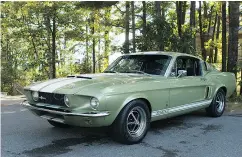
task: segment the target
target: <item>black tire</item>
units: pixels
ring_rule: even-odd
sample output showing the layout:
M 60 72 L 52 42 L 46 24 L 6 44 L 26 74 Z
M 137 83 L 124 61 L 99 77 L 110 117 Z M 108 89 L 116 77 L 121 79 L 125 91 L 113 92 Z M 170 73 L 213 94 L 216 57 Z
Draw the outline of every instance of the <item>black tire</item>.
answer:
M 127 104 L 121 111 L 114 122 L 112 126 L 112 137 L 117 141 L 124 144 L 134 144 L 138 143 L 145 137 L 150 126 L 150 120 L 151 118 L 150 111 L 147 105 L 144 101 L 140 100 L 134 100 Z M 137 133 L 135 133 L 135 130 L 137 130 Z M 132 123 L 136 123 L 137 124 L 132 124 Z M 137 120 L 136 122 L 135 117 Z
M 54 121 L 48 120 L 48 121 L 52 126 L 60 128 L 66 128 L 70 127 L 70 126 L 66 124 L 60 123 Z
M 226 103 L 226 99 L 225 95 L 226 95 L 223 89 L 219 89 L 213 99 L 209 107 L 207 108 L 206 109 L 207 115 L 214 117 L 220 117 L 223 113 L 225 109 Z M 218 98 L 219 96 L 221 100 L 222 98 L 223 104 L 224 105 L 220 105 L 217 101 L 218 101 Z M 218 107 L 221 106 L 220 108 Z

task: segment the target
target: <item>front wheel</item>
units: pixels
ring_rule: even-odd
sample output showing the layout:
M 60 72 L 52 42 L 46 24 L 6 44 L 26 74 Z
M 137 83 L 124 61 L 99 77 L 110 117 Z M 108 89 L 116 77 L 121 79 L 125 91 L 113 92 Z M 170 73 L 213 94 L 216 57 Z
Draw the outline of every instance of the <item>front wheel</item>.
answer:
M 140 100 L 134 100 L 125 106 L 119 114 L 114 123 L 112 127 L 113 132 L 112 134 L 114 139 L 118 141 L 119 142 L 127 144 L 132 144 L 139 143 L 145 136 L 150 126 L 150 112 L 148 107 L 146 103 Z
M 220 89 L 217 92 L 210 105 L 207 109 L 206 107 L 206 111 L 209 116 L 216 117 L 220 117 L 223 113 L 225 109 L 226 101 L 225 93 L 224 90 Z

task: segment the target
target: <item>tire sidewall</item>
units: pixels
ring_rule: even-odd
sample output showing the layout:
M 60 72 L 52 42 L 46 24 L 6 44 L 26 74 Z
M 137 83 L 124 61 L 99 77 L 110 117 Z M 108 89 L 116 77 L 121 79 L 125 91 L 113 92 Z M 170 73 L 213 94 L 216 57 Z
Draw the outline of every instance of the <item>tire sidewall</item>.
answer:
M 129 103 L 123 108 L 118 116 L 117 123 L 118 127 L 115 128 L 119 129 L 118 128 L 120 129 L 119 133 L 121 133 L 122 139 L 123 140 L 119 140 L 120 142 L 128 144 L 133 144 L 138 143 L 144 138 L 147 133 L 148 130 L 150 126 L 150 122 L 151 116 L 149 109 L 145 102 L 144 102 L 141 100 L 134 100 Z M 145 111 L 146 115 L 146 126 L 143 132 L 140 136 L 136 137 L 131 136 L 128 131 L 127 126 L 127 118 L 130 112 L 133 108 L 137 107 L 137 106 L 142 108 Z
M 216 117 L 218 117 L 222 115 L 225 110 L 226 105 L 226 101 L 225 92 L 221 89 L 219 89 L 216 94 L 214 98 L 213 97 L 212 105 L 212 109 Z M 222 93 L 224 100 L 224 106 L 222 111 L 220 112 L 217 111 L 216 100 L 216 98 L 219 93 Z

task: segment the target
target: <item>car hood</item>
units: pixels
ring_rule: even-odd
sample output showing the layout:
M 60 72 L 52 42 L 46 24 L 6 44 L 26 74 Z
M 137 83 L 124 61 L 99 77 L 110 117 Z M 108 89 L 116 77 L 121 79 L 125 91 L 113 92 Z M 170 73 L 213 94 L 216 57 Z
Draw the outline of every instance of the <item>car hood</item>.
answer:
M 118 86 L 125 84 L 132 84 L 143 81 L 150 81 L 154 79 L 150 76 L 149 75 L 137 74 L 126 74 L 118 73 L 120 74 L 106 73 L 101 73 L 99 74 L 85 74 L 77 76 L 72 76 L 65 78 L 60 78 L 38 83 L 31 85 L 25 88 L 27 90 L 31 90 L 35 91 L 52 93 L 69 94 L 89 95 L 92 96 L 99 94 L 111 93 L 114 92 L 113 87 Z

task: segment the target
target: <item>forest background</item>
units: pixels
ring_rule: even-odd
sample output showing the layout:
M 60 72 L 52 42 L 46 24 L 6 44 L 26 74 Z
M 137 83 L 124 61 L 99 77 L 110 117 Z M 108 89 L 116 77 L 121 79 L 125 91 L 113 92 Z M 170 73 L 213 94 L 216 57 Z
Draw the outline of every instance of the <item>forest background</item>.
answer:
M 1 91 L 13 95 L 19 94 L 20 88 L 33 82 L 62 77 L 73 74 L 94 73 L 102 72 L 109 64 L 113 59 L 122 53 L 132 53 L 142 51 L 171 51 L 192 54 L 200 57 L 213 65 L 218 69 L 222 71 L 226 71 L 235 73 L 237 79 L 238 87 L 237 96 L 242 94 L 241 82 L 242 68 L 240 61 L 242 57 L 242 2 L 238 1 L 221 2 L 209 1 L 94 1 L 84 1 L 62 2 L 52 1 L 4 2 L 2 1 L 0 5 L 1 13 Z

